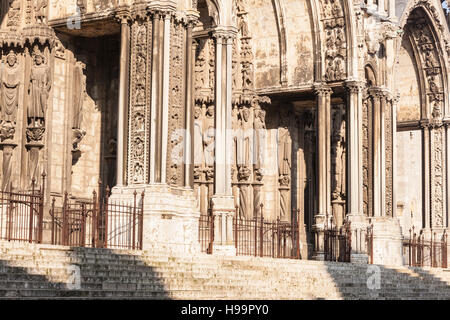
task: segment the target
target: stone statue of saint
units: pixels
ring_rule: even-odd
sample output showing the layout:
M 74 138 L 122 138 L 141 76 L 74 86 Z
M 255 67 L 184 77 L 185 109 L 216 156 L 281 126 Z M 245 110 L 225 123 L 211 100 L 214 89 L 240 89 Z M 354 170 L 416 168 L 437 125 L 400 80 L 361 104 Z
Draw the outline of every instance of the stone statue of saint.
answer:
M 35 0 L 35 12 L 36 22 L 39 23 L 43 24 L 46 23 L 47 9 L 47 0 Z
M 254 168 L 256 169 L 260 169 L 264 160 L 265 138 L 266 131 L 265 118 L 266 112 L 261 109 L 255 109 L 254 114 L 255 112 L 254 123 Z
M 202 109 L 201 107 L 197 105 L 194 110 L 194 146 L 194 166 L 197 167 L 201 167 L 203 164 L 203 124 Z
M 83 72 L 85 66 L 82 62 L 77 62 L 74 69 L 74 81 L 73 104 L 73 118 L 72 129 L 80 129 L 83 114 L 82 113 L 83 104 L 85 96 L 86 90 L 86 77 Z
M 206 111 L 205 127 L 206 129 L 203 134 L 204 149 L 204 153 L 205 161 L 206 166 L 214 166 L 215 144 L 215 114 L 214 105 L 209 105 Z
M 251 113 L 249 108 L 243 107 L 240 113 L 240 128 L 238 136 L 238 148 L 237 161 L 238 159 L 237 166 L 243 166 L 248 167 L 251 161 L 250 156 L 252 154 L 252 150 L 251 139 L 253 134 L 253 130 L 251 118 Z
M 1 76 L 0 89 L 0 103 L 1 117 L 0 121 L 3 123 L 7 123 L 16 124 L 16 116 L 18 107 L 19 95 L 20 79 L 18 69 L 18 65 L 17 56 L 12 50 L 8 55 L 6 61 L 6 67 L 2 68 Z
M 281 124 L 278 130 L 278 158 L 279 180 L 280 202 L 280 220 L 283 221 L 288 222 L 290 217 L 290 193 L 291 171 L 291 147 L 292 143 L 290 134 L 289 129 L 289 113 L 284 113 L 280 115 L 281 119 Z
M 287 127 L 280 127 L 278 131 L 279 138 L 278 145 L 279 151 L 278 149 L 279 165 L 279 176 L 290 176 L 291 172 L 291 140 L 289 130 Z
M 45 57 L 41 53 L 37 52 L 34 56 L 34 64 L 31 69 L 31 73 L 29 87 L 30 99 L 28 109 L 28 117 L 29 121 L 32 126 L 43 126 L 43 119 L 44 121 L 47 107 L 49 92 L 51 88 L 51 81 L 50 68 L 45 63 Z

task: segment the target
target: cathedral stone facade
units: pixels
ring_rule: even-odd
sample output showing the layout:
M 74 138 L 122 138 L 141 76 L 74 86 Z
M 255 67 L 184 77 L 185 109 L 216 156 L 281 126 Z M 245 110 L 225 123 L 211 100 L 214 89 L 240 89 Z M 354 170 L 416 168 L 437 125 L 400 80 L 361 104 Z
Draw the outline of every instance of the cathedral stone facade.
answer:
M 161 250 L 194 254 L 200 250 L 198 240 L 199 216 L 211 214 L 215 219 L 214 254 L 234 255 L 232 223 L 236 215 L 244 219 L 262 216 L 267 221 L 292 221 L 294 212 L 301 212 L 303 228 L 302 249 L 310 259 L 323 259 L 320 231 L 332 222 L 337 228 L 349 222 L 352 229 L 352 262 L 367 262 L 368 248 L 364 238 L 368 225 L 373 229 L 373 263 L 402 265 L 402 242 L 412 227 L 426 234 L 442 235 L 449 228 L 450 112 L 449 89 L 450 38 L 447 9 L 439 0 L 4 0 L 0 9 L 0 183 L 2 190 L 28 190 L 34 181 L 44 191 L 46 213 L 54 196 L 60 202 L 65 192 L 75 199 L 89 198 L 100 180 L 112 188 L 111 200 L 132 201 L 134 192 L 145 191 L 143 247 L 147 250 Z

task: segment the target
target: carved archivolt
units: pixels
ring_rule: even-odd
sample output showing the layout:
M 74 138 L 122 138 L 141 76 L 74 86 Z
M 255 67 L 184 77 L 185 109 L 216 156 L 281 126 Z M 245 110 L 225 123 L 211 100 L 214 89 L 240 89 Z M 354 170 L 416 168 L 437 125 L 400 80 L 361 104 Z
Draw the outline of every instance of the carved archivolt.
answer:
M 347 74 L 346 69 L 347 51 L 346 27 L 343 6 L 341 0 L 321 0 L 321 17 L 325 52 L 324 53 L 325 59 L 324 76 L 326 81 L 339 81 L 345 79 Z
M 429 108 L 433 120 L 438 120 L 443 117 L 444 87 L 443 83 L 442 69 L 439 60 L 439 53 L 436 47 L 436 43 L 431 29 L 426 18 L 419 14 L 419 11 L 409 26 L 410 33 L 419 54 L 420 63 L 423 71 L 425 81 L 424 88 L 426 90 Z
M 437 2 L 430 0 L 414 0 L 408 2 L 408 6 L 403 13 L 402 17 L 399 23 L 399 27 L 404 27 L 407 23 L 409 18 L 413 11 L 419 8 L 425 9 L 428 14 L 429 14 L 431 19 L 436 26 L 439 32 L 439 36 L 443 43 L 443 48 L 446 52 L 450 52 L 450 39 L 448 33 L 448 28 L 446 25 L 445 17 L 443 17 L 443 11 L 440 7 L 436 8 Z

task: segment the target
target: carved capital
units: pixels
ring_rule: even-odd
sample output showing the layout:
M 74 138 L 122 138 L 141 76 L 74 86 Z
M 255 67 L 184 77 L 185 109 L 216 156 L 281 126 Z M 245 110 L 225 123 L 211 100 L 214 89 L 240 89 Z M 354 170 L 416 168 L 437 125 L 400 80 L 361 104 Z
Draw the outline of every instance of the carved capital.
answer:
M 234 27 L 231 27 L 226 29 L 224 28 L 218 28 L 214 30 L 212 36 L 216 39 L 217 43 L 223 44 L 230 43 L 236 38 L 238 30 Z
M 26 130 L 26 134 L 28 142 L 28 143 L 33 144 L 41 144 L 45 131 L 45 127 L 40 126 L 36 126 L 34 127 L 28 127 Z
M 324 84 L 315 84 L 313 88 L 314 90 L 315 95 L 320 96 L 331 96 L 332 92 L 333 93 L 332 89 L 328 86 Z
M 346 88 L 349 93 L 358 93 L 362 91 L 365 87 L 366 85 L 365 81 L 351 80 L 349 80 L 345 82 Z
M 122 5 L 124 6 L 119 6 L 116 10 L 115 18 L 122 24 L 126 24 L 130 22 L 131 20 L 131 16 L 130 7 L 127 5 Z

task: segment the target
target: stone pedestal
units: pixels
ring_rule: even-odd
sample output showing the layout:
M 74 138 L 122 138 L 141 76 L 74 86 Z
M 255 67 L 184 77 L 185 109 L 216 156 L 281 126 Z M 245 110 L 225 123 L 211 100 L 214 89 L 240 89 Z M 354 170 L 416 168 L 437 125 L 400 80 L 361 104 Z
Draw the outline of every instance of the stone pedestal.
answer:
M 214 233 L 213 254 L 220 255 L 226 255 L 231 256 L 236 255 L 236 249 L 234 245 L 233 232 L 233 219 L 235 214 L 234 201 L 234 196 L 224 196 L 216 195 L 211 198 L 214 218 Z
M 373 238 L 373 264 L 390 265 L 403 265 L 402 252 L 402 236 L 400 223 L 397 218 L 383 217 L 373 217 L 372 219 L 374 237 Z
M 315 241 L 314 252 L 312 256 L 312 260 L 324 261 L 325 257 L 324 250 L 324 233 L 326 217 L 325 215 L 316 215 L 315 218 L 315 223 L 313 226 L 314 237 Z
M 200 247 L 198 239 L 199 221 L 200 211 L 197 199 L 192 189 L 186 188 L 172 187 L 165 184 L 152 184 L 150 185 L 123 186 L 113 188 L 110 201 L 115 202 L 119 201 L 132 204 L 134 198 L 133 194 L 135 190 L 139 194 L 143 191 L 145 192 L 143 210 L 144 215 L 143 224 L 143 250 L 166 255 L 194 255 L 200 253 Z
M 367 264 L 369 260 L 368 255 L 368 251 L 366 238 L 367 232 L 367 219 L 365 215 L 359 214 L 350 214 L 345 217 L 350 222 L 351 238 L 351 244 L 352 248 L 351 253 L 351 262 L 354 263 Z

